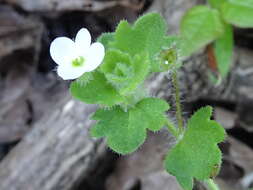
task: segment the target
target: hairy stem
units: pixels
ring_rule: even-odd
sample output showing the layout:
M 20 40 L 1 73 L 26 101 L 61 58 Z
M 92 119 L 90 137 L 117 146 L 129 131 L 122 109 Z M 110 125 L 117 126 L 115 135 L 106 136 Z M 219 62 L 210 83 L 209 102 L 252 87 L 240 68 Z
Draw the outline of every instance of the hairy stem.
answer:
M 207 179 L 209 180 L 205 180 L 205 184 L 206 183 L 209 190 L 220 190 L 217 184 L 216 185 L 212 179 Z
M 175 126 L 170 122 L 172 121 L 167 120 L 167 127 L 170 133 L 175 137 L 177 138 L 175 139 L 178 139 L 180 134 L 179 133 L 179 132 Z
M 182 133 L 183 131 L 183 121 L 181 105 L 180 100 L 180 92 L 178 79 L 177 74 L 177 70 L 175 69 L 172 74 L 172 81 L 175 91 L 175 95 L 176 111 L 176 116 L 178 125 L 179 133 Z

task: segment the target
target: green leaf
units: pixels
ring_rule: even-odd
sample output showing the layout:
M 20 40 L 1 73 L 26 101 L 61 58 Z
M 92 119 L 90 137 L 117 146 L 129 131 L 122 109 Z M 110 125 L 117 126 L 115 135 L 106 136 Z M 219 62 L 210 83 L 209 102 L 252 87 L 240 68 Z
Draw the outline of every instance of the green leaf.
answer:
M 118 93 L 107 81 L 103 73 L 100 73 L 96 71 L 97 72 L 90 73 L 88 74 L 86 73 L 81 77 L 77 80 L 71 83 L 70 90 L 73 97 L 86 103 L 91 104 L 101 104 L 106 106 L 110 106 L 124 102 L 124 98 L 118 94 Z
M 214 8 L 219 9 L 221 6 L 226 0 L 208 0 L 208 3 Z
M 99 42 L 103 44 L 106 50 L 110 49 L 109 48 L 109 44 L 114 40 L 114 33 L 104 33 L 96 40 Z
M 153 131 L 157 131 L 161 129 L 166 122 L 166 117 L 164 112 L 169 109 L 169 105 L 164 101 L 160 99 L 152 98 L 145 98 L 135 105 L 137 106 L 130 109 L 126 112 L 118 106 L 113 108 L 109 110 L 100 109 L 96 111 L 92 118 L 93 119 L 98 121 L 96 125 L 91 128 L 91 135 L 95 137 L 106 137 L 108 146 L 113 150 L 118 153 L 122 154 L 126 154 L 130 153 L 134 151 L 145 141 L 146 135 L 146 129 Z
M 181 47 L 183 56 L 188 56 L 192 54 L 194 52 L 205 46 L 222 35 L 224 31 L 224 27 L 222 22 L 218 11 L 214 9 L 211 9 L 205 6 L 196 6 L 188 11 L 183 18 L 181 22 L 180 30 L 182 41 Z
M 253 27 L 253 0 L 229 0 L 222 4 L 221 10 L 223 18 L 229 23 L 239 27 L 246 28 Z
M 231 63 L 232 65 L 233 51 L 234 42 L 233 39 L 233 29 L 231 25 L 227 24 L 225 26 L 225 31 L 223 35 L 214 42 L 214 51 L 217 63 L 219 73 L 221 74 L 222 78 L 225 78 L 230 69 Z
M 193 178 L 199 180 L 203 180 L 208 179 L 214 177 L 217 173 L 219 169 L 221 162 L 221 152 L 216 144 L 223 141 L 225 137 L 225 130 L 216 122 L 210 119 L 212 112 L 212 108 L 209 106 L 199 109 L 193 116 L 192 116 L 188 122 L 187 128 L 182 140 L 171 149 L 166 157 L 165 164 L 166 170 L 171 174 L 175 176 L 183 188 L 185 190 L 192 190 L 193 186 Z
M 121 21 L 118 26 L 115 33 L 115 42 L 111 43 L 111 47 L 118 49 L 133 56 L 138 54 L 148 52 L 151 64 L 151 70 L 156 72 L 162 70 L 157 60 L 159 60 L 159 54 L 162 50 L 167 48 L 171 46 L 174 41 L 174 37 L 172 38 L 166 36 L 167 29 L 167 25 L 165 21 L 159 14 L 155 13 L 151 13 L 143 16 L 138 19 L 132 27 L 127 21 Z
M 105 57 L 104 62 L 101 66 L 101 70 L 105 75 L 109 82 L 111 82 L 119 92 L 119 93 L 123 95 L 127 95 L 131 93 L 137 89 L 137 87 L 143 83 L 149 73 L 149 63 L 148 56 L 142 55 L 142 54 L 132 57 L 129 55 L 118 50 L 108 50 Z

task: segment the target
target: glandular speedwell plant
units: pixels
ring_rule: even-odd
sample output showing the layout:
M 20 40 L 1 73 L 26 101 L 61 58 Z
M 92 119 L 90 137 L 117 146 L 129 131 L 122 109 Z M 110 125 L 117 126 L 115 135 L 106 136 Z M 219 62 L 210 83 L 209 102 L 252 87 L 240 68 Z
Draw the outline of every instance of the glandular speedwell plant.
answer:
M 155 132 L 166 126 L 169 131 L 176 139 L 176 143 L 168 152 L 164 161 L 164 167 L 171 174 L 175 176 L 177 180 L 184 190 L 193 190 L 193 179 L 197 180 L 204 181 L 211 190 L 219 189 L 212 179 L 218 174 L 221 163 L 221 153 L 217 144 L 225 140 L 225 130 L 215 121 L 210 119 L 212 114 L 212 107 L 209 106 L 199 109 L 185 124 L 182 117 L 180 100 L 179 83 L 177 77 L 177 71 L 181 64 L 178 54 L 180 50 L 182 41 L 179 37 L 167 35 L 167 25 L 164 19 L 158 13 L 152 13 L 141 16 L 132 26 L 126 21 L 121 21 L 118 25 L 115 32 L 102 34 L 95 43 L 91 44 L 91 38 L 89 32 L 85 29 L 81 29 L 77 34 L 75 41 L 64 37 L 57 38 L 51 43 L 50 52 L 53 59 L 58 65 L 57 72 L 63 79 L 77 79 L 71 83 L 70 90 L 73 97 L 88 104 L 97 104 L 101 107 L 90 117 L 98 122 L 90 129 L 91 136 L 98 138 L 105 138 L 110 149 L 122 155 L 129 154 L 137 150 L 144 142 L 147 136 L 147 131 L 151 131 Z M 145 87 L 144 83 L 151 75 L 158 72 L 170 72 L 175 90 L 176 111 L 177 125 L 174 125 L 165 113 L 171 108 L 165 100 L 151 96 Z M 215 20 L 216 11 L 207 14 L 213 15 Z M 192 40 L 192 45 L 196 42 Z

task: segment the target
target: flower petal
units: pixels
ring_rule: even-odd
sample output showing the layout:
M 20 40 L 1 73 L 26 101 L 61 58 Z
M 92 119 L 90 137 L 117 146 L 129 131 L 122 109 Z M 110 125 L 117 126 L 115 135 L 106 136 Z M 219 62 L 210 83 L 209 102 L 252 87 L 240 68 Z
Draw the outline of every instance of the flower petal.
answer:
M 75 43 L 70 39 L 66 37 L 59 37 L 54 40 L 53 41 L 50 46 L 50 54 L 53 60 L 59 65 L 70 63 L 73 58 L 75 57 L 74 52 L 75 54 Z
M 83 73 L 87 72 L 86 68 L 84 66 L 82 67 L 74 67 L 69 64 L 65 64 L 67 65 L 59 65 L 57 69 L 57 74 L 62 78 L 65 80 L 70 80 L 78 78 L 83 75 Z
M 76 49 L 78 52 L 79 56 L 83 56 L 86 55 L 87 52 L 90 46 L 91 42 L 91 36 L 89 32 L 86 28 L 83 28 L 79 30 L 76 36 L 75 41 Z
M 85 65 L 84 67 L 89 71 L 91 71 L 95 69 L 102 63 L 105 53 L 105 49 L 103 45 L 104 44 L 98 43 L 100 42 L 96 42 L 94 43 L 90 46 L 89 53 L 86 57 L 87 62 L 86 60 Z

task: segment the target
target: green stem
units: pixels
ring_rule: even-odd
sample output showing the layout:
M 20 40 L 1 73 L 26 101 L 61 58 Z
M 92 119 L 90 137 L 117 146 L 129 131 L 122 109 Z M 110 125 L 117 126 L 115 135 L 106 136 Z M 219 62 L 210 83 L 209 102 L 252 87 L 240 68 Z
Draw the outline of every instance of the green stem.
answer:
M 175 95 L 176 111 L 176 115 L 178 126 L 179 132 L 182 133 L 184 129 L 183 128 L 183 121 L 181 105 L 180 100 L 180 93 L 179 84 L 177 76 L 177 72 L 176 69 L 175 69 L 172 74 L 172 81 L 175 91 Z
M 209 190 L 220 190 L 217 184 L 216 185 L 212 179 L 207 179 L 209 180 L 205 180 L 206 183 Z
M 167 121 L 167 127 L 170 133 L 175 137 L 176 137 L 177 140 L 179 137 L 179 133 L 176 127 L 168 120 Z

